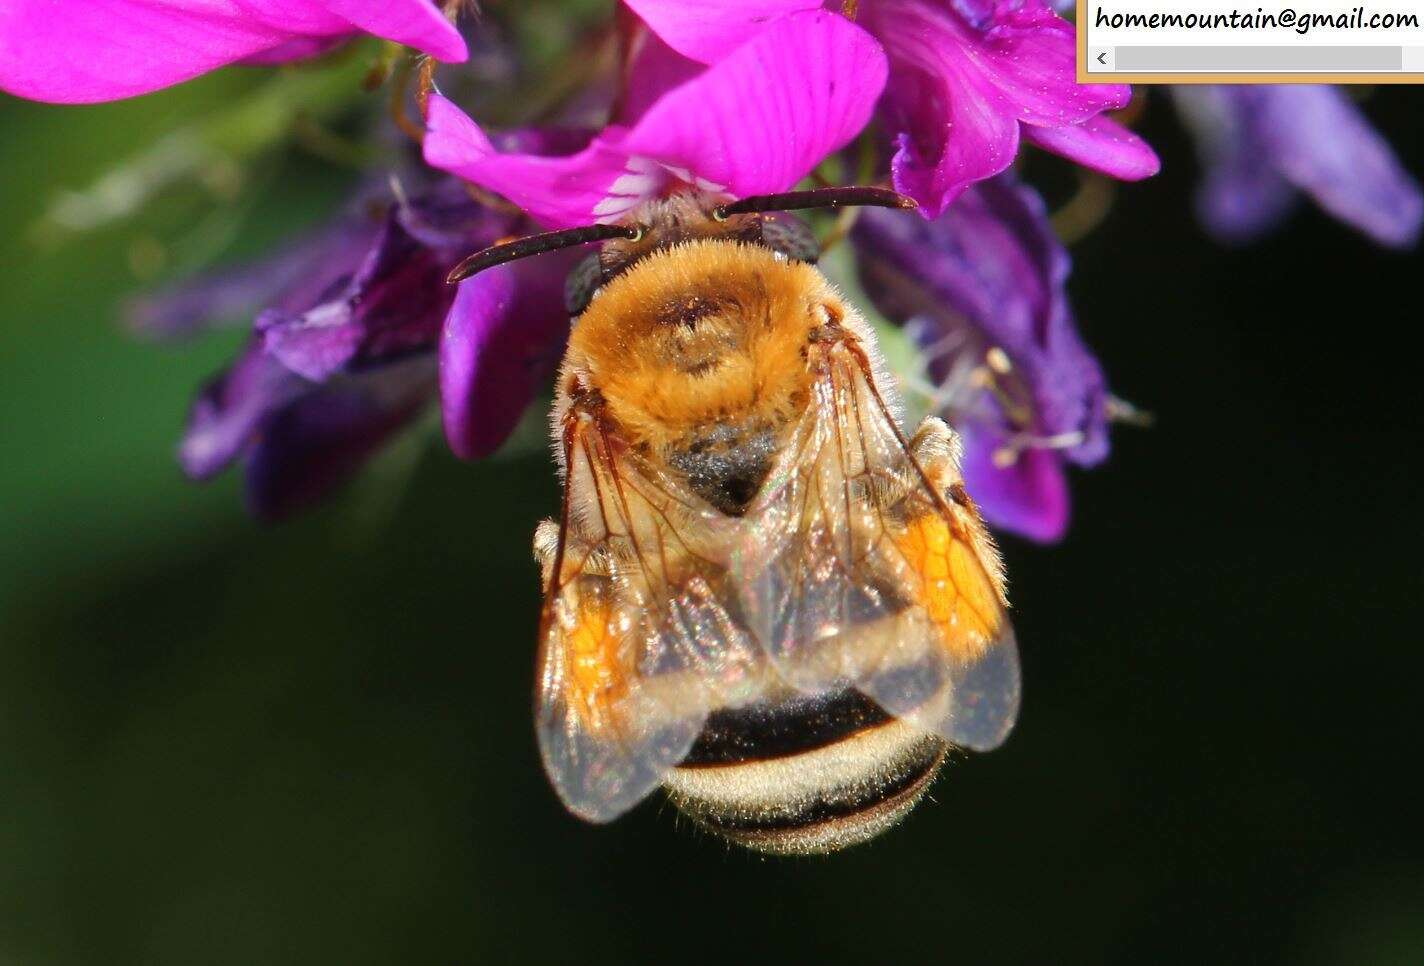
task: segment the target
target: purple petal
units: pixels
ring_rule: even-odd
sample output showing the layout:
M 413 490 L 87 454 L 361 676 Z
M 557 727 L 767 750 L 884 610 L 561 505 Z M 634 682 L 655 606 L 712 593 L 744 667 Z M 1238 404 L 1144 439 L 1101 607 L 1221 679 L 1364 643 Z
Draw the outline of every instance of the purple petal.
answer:
M 400 228 L 417 243 L 454 261 L 518 229 L 518 218 L 475 202 L 470 195 L 465 184 L 456 179 L 441 176 L 436 183 L 418 195 L 395 206 L 392 214 Z
M 224 65 L 277 52 L 291 55 L 301 44 L 318 45 L 364 30 L 416 46 L 441 59 L 464 60 L 464 42 L 428 0 L 245 0 L 240 6 L 220 0 L 198 0 L 177 4 L 163 0 L 89 0 L 61 3 L 50 0 L 9 0 L 0 6 L 0 89 L 31 99 L 64 103 L 88 103 L 132 96 L 165 87 Z
M 867 122 L 885 77 L 885 62 L 877 44 L 861 29 L 837 16 L 816 12 L 782 18 L 692 80 L 666 93 L 631 128 L 609 127 L 578 154 L 559 157 L 496 153 L 483 131 L 445 99 L 430 98 L 425 151 L 427 162 L 506 196 L 541 221 L 557 227 L 618 218 L 642 202 L 686 182 L 739 196 L 782 190 L 794 184 L 828 154 L 851 140 Z
M 134 301 L 127 313 L 131 326 L 142 334 L 160 338 L 182 337 L 221 322 L 249 316 L 265 306 L 272 311 L 265 323 L 304 315 L 331 301 L 370 300 L 371 279 L 358 283 L 352 280 L 373 255 L 404 236 L 392 232 L 379 210 L 389 209 L 404 234 L 451 264 L 462 256 L 516 229 L 516 219 L 473 202 L 462 182 L 443 177 L 412 198 L 392 206 L 388 185 L 382 180 L 378 189 L 364 187 L 347 206 L 347 212 L 322 228 L 256 262 L 220 270 L 182 282 L 166 291 Z M 537 133 L 518 132 L 512 139 L 544 145 L 552 139 Z M 388 265 L 393 260 L 389 251 L 382 261 Z
M 207 385 L 193 403 L 178 453 L 178 460 L 185 474 L 196 480 L 210 479 L 243 454 L 265 420 L 273 413 L 310 390 L 310 385 L 283 367 L 254 344 L 250 345 L 234 365 Z
M 1076 83 L 1074 28 L 1039 0 L 994 6 L 949 5 L 926 0 L 879 0 L 864 5 L 863 23 L 883 42 L 891 64 L 886 100 L 891 119 L 899 132 L 892 172 L 896 188 L 916 198 L 929 218 L 936 216 L 968 185 L 1006 170 L 1018 151 L 1021 124 L 1041 136 L 1045 130 L 1079 126 L 1101 112 L 1125 106 L 1131 93 L 1124 85 L 1080 85 Z M 1101 134 L 1095 128 L 1077 134 Z M 1071 148 L 1072 138 L 1058 141 Z
M 273 522 L 315 503 L 348 480 L 397 432 L 409 424 L 435 394 L 434 360 L 424 356 L 316 388 L 273 414 L 264 423 L 251 448 L 245 471 L 248 506 L 256 517 Z
M 1233 243 L 1249 241 L 1262 236 L 1279 224 L 1298 202 L 1298 193 L 1270 163 L 1267 154 L 1244 125 L 1231 96 L 1232 88 L 1206 85 L 1173 87 L 1172 96 L 1188 127 L 1194 131 L 1205 172 L 1195 198 L 1196 213 L 1206 229 L 1220 240 Z
M 1204 227 L 1221 241 L 1232 243 L 1247 242 L 1263 236 L 1279 224 L 1296 205 L 1299 193 L 1274 166 L 1258 126 L 1249 123 L 1250 116 L 1235 87 L 1214 85 L 1185 85 L 1172 88 L 1174 102 L 1187 127 L 1194 132 L 1204 172 L 1194 200 L 1197 213 Z
M 1067 529 L 1070 501 L 1061 456 L 1048 450 L 1030 450 L 1019 454 L 1013 465 L 1002 467 L 995 464 L 994 455 L 1004 444 L 1003 437 L 967 427 L 963 433 L 965 445 L 962 468 L 966 488 L 991 526 L 1018 534 L 1041 543 L 1060 541 Z
M 1217 239 L 1226 243 L 1245 243 L 1261 238 L 1278 226 L 1291 211 L 1298 207 L 1300 196 L 1294 187 L 1272 168 L 1255 165 L 1234 165 L 1222 163 L 1206 172 L 1196 194 L 1194 208 L 1201 223 Z
M 178 455 L 181 468 L 194 480 L 208 480 L 240 458 L 246 461 L 249 504 L 257 516 L 270 519 L 281 517 L 319 497 L 351 475 L 390 435 L 410 422 L 436 393 L 434 357 L 418 356 L 318 385 L 300 378 L 253 343 L 232 368 L 212 382 L 195 401 Z
M 448 179 L 390 207 L 383 221 L 357 234 L 366 244 L 353 247 L 345 219 L 333 233 L 342 243 L 303 257 L 325 273 L 341 272 L 325 292 L 312 296 L 307 280 L 281 293 L 276 307 L 258 317 L 257 336 L 230 370 L 213 382 L 195 402 L 178 458 L 188 475 L 204 480 L 239 459 L 246 461 L 249 502 L 259 517 L 278 518 L 310 502 L 340 483 L 438 394 L 438 334 L 457 290 L 444 281 L 449 268 L 466 254 L 519 227 L 522 220 L 478 206 L 458 182 Z M 489 322 L 484 362 L 469 394 L 469 417 L 483 435 L 495 432 L 489 420 L 512 422 L 533 390 L 533 364 L 541 351 L 551 364 L 568 324 L 560 296 L 569 254 L 516 267 L 520 288 L 503 301 L 505 316 Z
M 1079 124 L 1054 127 L 1026 126 L 1023 133 L 1029 142 L 1084 166 L 1125 181 L 1134 181 L 1153 176 L 1159 172 L 1161 163 L 1155 151 L 1140 137 L 1108 117 L 1099 115 Z
M 693 6 L 685 0 L 626 0 L 626 4 L 668 45 L 682 55 L 705 64 L 711 64 L 723 58 L 772 20 L 788 14 L 819 9 L 823 0 L 701 0 Z
M 1263 92 L 1264 108 L 1261 121 L 1267 130 L 1267 141 L 1279 170 L 1330 214 L 1356 227 L 1381 244 L 1402 247 L 1416 243 L 1424 214 L 1424 199 L 1418 182 L 1405 172 L 1386 141 L 1369 123 L 1341 89 L 1325 86 L 1280 85 Z
M 323 381 L 339 370 L 432 348 L 454 293 L 444 281 L 453 259 L 421 244 L 402 225 L 394 212 L 361 266 L 349 280 L 310 309 L 296 314 L 277 309 L 261 313 L 255 324 L 266 350 L 292 371 L 313 381 Z
M 1236 103 L 1232 87 L 1209 85 L 1185 85 L 1172 88 L 1173 101 L 1188 127 L 1197 135 L 1197 148 L 1205 170 L 1194 203 L 1199 218 L 1208 231 L 1222 241 L 1233 243 L 1246 242 L 1262 236 L 1279 224 L 1298 202 L 1298 193 L 1272 164 L 1266 151 Z
M 462 282 L 444 327 L 440 348 L 440 389 L 445 434 L 453 453 L 471 460 L 491 454 L 507 438 L 556 361 L 568 332 L 569 320 L 563 299 L 563 280 L 574 257 L 567 254 L 540 258 L 494 268 Z
M 1271 85 L 1263 86 L 1176 88 L 1173 95 L 1196 134 L 1207 173 L 1199 198 L 1199 209 L 1209 230 L 1229 240 L 1254 238 L 1275 225 L 1290 207 L 1287 184 L 1307 193 L 1326 211 L 1384 245 L 1406 248 L 1418 240 L 1424 215 L 1424 197 L 1418 183 L 1404 171 L 1388 145 L 1340 89 L 1316 85 Z

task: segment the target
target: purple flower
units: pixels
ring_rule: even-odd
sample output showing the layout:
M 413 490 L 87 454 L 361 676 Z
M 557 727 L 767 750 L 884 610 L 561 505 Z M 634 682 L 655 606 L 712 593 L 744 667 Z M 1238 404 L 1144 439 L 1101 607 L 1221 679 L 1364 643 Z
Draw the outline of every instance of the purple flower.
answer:
M 882 104 L 883 115 L 897 150 L 890 166 L 896 188 L 919 201 L 927 217 L 937 217 L 968 185 L 1006 170 L 1016 156 L 1021 138 L 1115 177 L 1133 180 L 1153 175 L 1160 168 L 1157 157 L 1146 143 L 1101 113 L 1127 105 L 1131 91 L 1124 85 L 1078 85 L 1075 78 L 1074 28 L 1040 0 L 860 0 L 857 21 L 880 41 L 889 60 L 889 75 Z M 650 28 L 679 53 L 706 64 L 737 56 L 746 36 L 758 37 L 798 11 L 821 7 L 821 0 L 626 0 Z
M 865 31 L 835 15 L 814 11 L 780 18 L 713 65 L 705 68 L 659 46 L 656 39 L 634 60 L 627 89 L 635 95 L 616 120 L 575 153 L 501 153 L 478 126 L 450 102 L 439 95 L 430 97 L 424 151 L 429 164 L 506 196 L 544 224 L 557 227 L 617 219 L 643 201 L 687 184 L 739 196 L 783 190 L 807 174 L 822 158 L 843 146 L 865 126 L 884 82 L 887 64 L 878 46 Z
M 1040 541 L 1056 541 L 1066 530 L 1069 507 L 1064 462 L 1088 467 L 1105 459 L 1108 450 L 1105 382 L 1100 368 L 1077 334 L 1065 291 L 1070 258 L 1053 233 L 1039 195 L 1007 174 L 975 185 L 937 220 L 924 221 L 881 210 L 864 210 L 853 234 L 861 277 L 873 300 L 890 319 L 906 324 L 925 352 L 938 412 L 963 436 L 965 481 L 990 523 Z
M 0 5 L 0 89 L 30 99 L 63 103 L 88 103 L 128 97 L 162 88 L 234 62 L 273 63 L 316 54 L 362 31 L 414 47 L 444 61 L 459 62 L 467 57 L 464 40 L 430 0 L 191 0 L 182 3 L 170 0 L 8 0 Z
M 1294 206 L 1300 193 L 1306 194 L 1330 214 L 1386 246 L 1405 247 L 1417 242 L 1424 219 L 1424 199 L 1419 184 L 1404 171 L 1389 147 L 1342 91 L 1330 86 L 1290 85 L 1244 86 L 1183 86 L 1172 89 L 1177 106 L 1197 138 L 1206 174 L 1197 198 L 1199 215 L 1209 231 L 1228 241 L 1255 239 L 1279 223 Z
M 316 385 L 286 370 L 257 344 L 250 345 L 233 367 L 206 387 L 193 405 L 178 457 L 185 472 L 195 480 L 207 480 L 240 458 L 245 464 L 248 501 L 253 514 L 267 520 L 281 519 L 315 502 L 343 482 L 395 432 L 416 416 L 433 396 L 434 362 L 428 355 L 368 371 L 348 373 Z
M 566 259 L 540 259 L 518 269 L 488 272 L 453 287 L 444 282 L 449 269 L 465 255 L 527 225 L 520 217 L 497 213 L 473 202 L 456 182 L 448 181 L 412 200 L 395 203 L 381 221 L 344 220 L 301 249 L 301 262 L 313 276 L 331 279 L 323 292 L 313 296 L 305 279 L 276 297 L 274 306 L 258 315 L 254 335 L 235 364 L 212 382 L 195 401 L 178 455 L 183 469 L 195 479 L 207 479 L 239 460 L 245 464 L 250 505 L 257 515 L 270 519 L 284 516 L 329 492 L 441 395 L 448 441 L 459 456 L 487 455 L 503 441 L 556 359 L 550 357 L 568 323 L 561 296 Z M 184 311 L 166 311 L 160 303 L 147 308 L 168 330 L 190 328 L 203 292 L 229 296 L 232 287 L 201 282 L 172 296 Z M 497 351 L 499 366 L 479 366 L 472 361 L 478 351 Z

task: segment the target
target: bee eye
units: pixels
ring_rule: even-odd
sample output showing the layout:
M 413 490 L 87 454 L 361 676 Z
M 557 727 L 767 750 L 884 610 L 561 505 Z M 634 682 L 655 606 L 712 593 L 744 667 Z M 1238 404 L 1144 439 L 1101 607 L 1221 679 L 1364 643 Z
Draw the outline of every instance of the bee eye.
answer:
M 599 253 L 595 252 L 587 256 L 575 266 L 568 276 L 565 285 L 565 307 L 571 316 L 578 316 L 586 309 L 603 282 Z
M 774 252 L 792 261 L 814 263 L 819 259 L 820 249 L 818 240 L 809 226 L 798 218 L 784 213 L 764 217 L 761 228 L 763 244 Z
M 642 241 L 647 233 L 647 226 L 641 225 L 636 225 L 634 228 L 634 234 L 629 237 L 628 241 L 635 243 Z

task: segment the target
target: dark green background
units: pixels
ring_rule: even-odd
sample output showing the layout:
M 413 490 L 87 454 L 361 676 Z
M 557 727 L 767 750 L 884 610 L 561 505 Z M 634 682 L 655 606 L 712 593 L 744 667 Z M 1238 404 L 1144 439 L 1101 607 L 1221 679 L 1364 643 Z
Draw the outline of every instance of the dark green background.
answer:
M 241 963 L 692 960 L 1201 961 L 1206 955 L 1314 963 L 1424 962 L 1424 868 L 1417 779 L 1421 658 L 1420 463 L 1418 256 L 1383 253 L 1311 211 L 1266 243 L 1232 253 L 1205 240 L 1188 216 L 1194 161 L 1163 97 L 1154 98 L 1144 127 L 1167 161 L 1162 177 L 1122 189 L 1108 222 L 1078 247 L 1073 292 L 1083 326 L 1123 395 L 1159 413 L 1153 431 L 1120 430 L 1110 463 L 1075 480 L 1077 513 L 1070 539 L 1052 549 L 1005 541 L 1027 680 L 1023 720 L 1003 750 L 956 764 L 905 825 L 867 848 L 821 860 L 765 861 L 704 838 L 656 801 L 604 829 L 570 819 L 544 782 L 532 740 L 529 703 L 537 586 L 528 548 L 533 524 L 556 505 L 552 470 L 541 452 L 470 466 L 431 446 L 401 490 L 367 482 L 322 511 L 275 529 L 245 518 L 235 478 L 198 488 L 181 480 L 171 456 L 189 394 L 237 341 L 235 332 L 180 350 L 136 343 L 117 326 L 119 300 L 142 287 L 128 266 L 158 238 L 178 237 L 209 203 L 187 197 L 127 227 L 44 247 L 30 230 L 58 190 L 89 184 L 114 161 L 256 83 L 235 71 L 135 102 L 74 109 L 0 101 L 0 800 L 0 963 Z M 349 179 L 296 149 L 269 172 L 263 200 L 223 255 L 252 253 L 328 208 Z M 1367 105 L 1416 173 L 1424 169 L 1418 91 L 1382 88 Z

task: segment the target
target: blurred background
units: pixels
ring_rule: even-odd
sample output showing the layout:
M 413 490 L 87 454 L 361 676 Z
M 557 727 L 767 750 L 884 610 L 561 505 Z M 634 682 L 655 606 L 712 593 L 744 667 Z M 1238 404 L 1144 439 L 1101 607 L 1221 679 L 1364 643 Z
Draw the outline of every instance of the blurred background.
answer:
M 1005 541 L 1027 684 L 1022 722 L 1003 750 L 955 763 L 902 828 L 847 854 L 812 860 L 765 860 L 706 838 L 656 800 L 611 827 L 586 827 L 563 811 L 539 769 L 529 707 L 538 590 L 529 537 L 558 497 L 550 461 L 537 444 L 470 465 L 434 444 L 389 457 L 324 508 L 275 527 L 258 526 L 244 514 L 237 473 L 200 487 L 182 479 L 172 457 L 190 395 L 242 342 L 237 329 L 178 347 L 144 344 L 122 328 L 124 301 L 194 267 L 258 254 L 336 207 L 356 177 L 291 111 L 264 119 L 281 148 L 234 170 L 205 167 L 199 184 L 161 185 L 143 211 L 94 226 L 55 225 L 68 191 L 89 190 L 118 161 L 259 96 L 269 74 L 235 68 L 138 101 L 60 109 L 0 98 L 0 429 L 0 963 L 338 963 L 790 959 L 1107 962 L 1241 960 L 1360 964 L 1424 962 L 1424 838 L 1416 778 L 1424 517 L 1417 354 L 1419 255 L 1384 252 L 1306 206 L 1273 238 L 1233 251 L 1207 240 L 1189 215 L 1197 164 L 1161 90 L 1150 92 L 1140 127 L 1166 162 L 1159 178 L 1120 188 L 1107 220 L 1075 247 L 1074 306 L 1118 393 L 1158 414 L 1152 430 L 1119 429 L 1106 466 L 1075 478 L 1075 523 L 1062 546 Z M 1365 107 L 1416 175 L 1424 171 L 1420 93 L 1398 86 L 1369 92 Z

